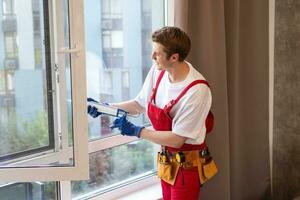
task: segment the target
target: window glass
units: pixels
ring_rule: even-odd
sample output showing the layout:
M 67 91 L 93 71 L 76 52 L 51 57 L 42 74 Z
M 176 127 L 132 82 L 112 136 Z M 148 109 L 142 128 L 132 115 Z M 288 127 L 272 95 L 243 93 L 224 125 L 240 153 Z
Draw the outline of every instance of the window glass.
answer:
M 18 55 L 17 56 L 18 49 L 16 37 L 16 32 L 8 32 L 4 34 L 5 42 L 5 52 L 6 58 L 16 59 Z
M 60 71 L 61 75 L 58 82 L 58 75 L 52 76 L 55 66 L 52 62 L 52 58 L 50 54 L 50 49 L 55 47 L 50 47 L 50 30 L 47 1 L 40 0 L 22 1 L 11 1 L 7 0 L 2 2 L 2 5 L 6 4 L 16 8 L 14 14 L 9 19 L 4 17 L 4 15 L 0 15 L 0 20 L 4 27 L 0 31 L 0 59 L 3 58 L 4 62 L 0 62 L 0 72 L 1 76 L 0 87 L 0 167 L 23 167 L 36 165 L 51 166 L 73 166 L 73 152 L 69 150 L 68 142 L 72 144 L 72 122 L 71 85 L 70 64 L 69 55 L 63 55 L 64 61 Z M 69 48 L 68 0 L 60 1 L 61 6 L 61 12 L 64 13 L 60 28 L 62 34 L 57 37 L 61 47 Z M 35 161 L 31 162 L 28 158 L 35 158 L 42 154 L 45 155 L 45 151 L 48 154 L 55 154 L 62 151 L 63 156 L 57 156 L 53 155 L 49 160 L 44 159 L 41 163 Z M 57 95 L 62 87 L 66 97 L 62 105 Z M 61 113 L 67 113 L 64 119 Z M 56 87 L 58 83 L 65 86 L 60 86 Z M 66 112 L 62 112 L 65 107 Z
M 111 38 L 110 31 L 103 31 L 102 34 L 102 40 L 103 48 L 107 48 L 107 49 L 111 48 Z
M 152 46 L 151 43 L 151 33 L 164 25 L 164 13 L 156 13 L 153 9 L 163 11 L 164 1 L 148 0 L 150 1 L 137 1 L 133 4 L 125 3 L 125 0 L 116 0 L 112 1 L 104 0 L 85 0 L 85 29 L 86 51 L 87 85 L 87 90 L 88 96 L 103 102 L 118 102 L 128 100 L 133 98 L 137 95 L 152 64 L 151 57 Z M 89 139 L 100 139 L 114 134 L 105 127 L 109 127 L 114 119 L 103 115 L 95 119 L 89 117 Z M 131 119 L 134 123 L 141 124 L 146 122 L 145 117 Z M 99 30 L 99 24 L 102 25 Z M 155 16 L 151 15 L 155 12 Z M 110 71 L 109 75 L 106 71 Z M 107 25 L 109 21 L 111 24 Z
M 2 2 L 8 12 L 12 12 L 12 7 L 15 6 L 24 10 L 16 13 L 9 20 L 0 16 L 2 23 L 6 25 L 2 28 L 4 38 L 0 38 L 4 43 L 0 42 L 0 46 L 4 44 L 4 52 L 0 52 L 5 61 L 0 63 L 0 69 L 6 69 L 2 72 L 4 77 L 4 90 L 0 95 L 0 111 L 1 115 L 0 122 L 0 160 L 16 156 L 22 152 L 31 151 L 34 149 L 49 147 L 52 142 L 50 139 L 48 126 L 49 118 L 47 106 L 47 93 L 46 86 L 45 65 L 42 69 L 38 69 L 35 60 L 35 44 L 34 46 L 35 36 L 39 37 L 45 31 L 41 28 L 34 33 L 33 26 L 33 15 L 31 7 L 32 1 L 9 1 L 7 0 Z M 34 16 L 42 23 L 44 21 L 43 16 L 43 9 L 40 13 Z M 43 45 L 39 38 L 39 50 Z M 45 58 L 40 56 L 40 60 Z M 40 4 L 43 2 L 35 1 Z
M 112 31 L 111 38 L 111 48 L 123 48 L 123 32 L 121 31 Z
M 3 10 L 3 14 L 6 15 L 13 15 L 15 13 L 14 2 L 16 0 L 3 0 L 2 2 Z
M 112 89 L 112 72 L 110 71 L 104 71 L 103 82 L 104 90 L 109 91 L 113 90 Z
M 123 88 L 129 88 L 129 73 L 127 72 L 123 72 L 122 77 L 122 84 Z
M 123 0 L 111 0 L 111 5 L 110 7 L 111 13 L 115 14 L 122 13 L 123 7 Z
M 5 89 L 5 75 L 3 74 L 5 74 L 3 69 L 0 68 L 0 95 L 4 93 Z M 1 105 L 1 101 L 0 103 Z
M 102 12 L 102 17 L 107 18 L 117 18 L 121 17 L 123 10 L 123 1 L 125 0 L 101 0 Z
M 32 183 L 18 183 L 0 184 L 0 190 L 1 200 L 41 200 L 45 199 L 50 200 L 57 200 L 57 194 L 56 196 L 57 191 L 55 182 L 41 183 L 43 182 L 34 182 Z
M 85 102 L 86 96 L 86 85 L 85 77 L 84 48 L 81 48 L 84 43 L 84 25 L 82 16 L 75 13 L 83 13 L 83 1 L 74 1 L 64 0 L 60 1 L 32 0 L 21 1 L 3 0 L 0 4 L 0 74 L 1 78 L 0 85 L 0 179 L 7 182 L 69 180 L 79 180 L 88 178 L 88 150 L 86 105 L 79 102 Z M 9 4 L 14 9 L 13 14 L 7 17 Z M 72 89 L 76 86 L 76 91 Z
M 137 1 L 133 4 L 125 3 L 125 0 L 117 0 L 113 1 L 107 0 L 84 0 L 85 16 L 85 27 L 87 82 L 87 90 L 88 96 L 103 102 L 116 102 L 125 101 L 133 98 L 137 95 L 152 64 L 151 55 L 152 50 L 151 37 L 151 33 L 164 25 L 164 15 L 163 11 L 164 1 L 151 0 L 145 1 Z M 87 181 L 80 181 L 72 182 L 72 198 L 77 199 L 103 193 L 129 183 L 147 175 L 155 173 L 155 161 L 157 146 L 152 143 L 141 140 L 107 149 L 90 153 L 90 179 Z M 112 131 L 110 127 L 115 118 L 110 116 L 102 115 L 97 118 L 89 117 L 89 140 L 100 140 L 120 133 L 116 130 Z M 147 124 L 148 120 L 144 115 L 137 118 L 129 118 L 130 121 L 137 124 Z M 162 13 L 155 12 L 154 9 L 162 11 Z M 99 34 L 99 24 L 101 25 Z
M 155 158 L 156 154 L 154 150 L 156 147 L 152 143 L 144 141 L 139 141 L 101 151 L 90 154 L 90 179 L 86 181 L 75 181 L 71 183 L 72 189 L 72 197 L 80 199 L 80 197 L 92 195 L 89 193 L 93 193 L 93 195 L 98 195 L 105 192 L 119 187 L 137 178 L 154 173 L 155 171 Z

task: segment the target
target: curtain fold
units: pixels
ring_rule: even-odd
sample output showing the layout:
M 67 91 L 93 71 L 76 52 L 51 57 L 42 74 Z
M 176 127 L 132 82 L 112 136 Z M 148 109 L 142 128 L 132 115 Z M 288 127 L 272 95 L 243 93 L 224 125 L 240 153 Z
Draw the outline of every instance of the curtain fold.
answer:
M 268 1 L 254 0 L 250 1 L 230 0 L 209 1 L 203 0 L 175 0 L 175 26 L 181 27 L 191 36 L 192 44 L 192 49 L 188 59 L 207 79 L 211 86 L 213 97 L 213 110 L 216 122 L 213 134 L 207 137 L 210 149 L 219 167 L 219 172 L 217 176 L 201 188 L 201 199 L 220 199 L 243 200 L 268 199 L 270 194 L 269 147 L 268 94 L 269 88 L 268 40 Z

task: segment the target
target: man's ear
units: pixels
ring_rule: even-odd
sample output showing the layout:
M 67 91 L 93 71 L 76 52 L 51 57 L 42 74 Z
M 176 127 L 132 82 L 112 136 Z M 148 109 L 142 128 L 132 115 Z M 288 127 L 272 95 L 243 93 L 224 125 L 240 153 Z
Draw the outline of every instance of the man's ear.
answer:
M 179 60 L 179 55 L 180 54 L 176 53 L 172 55 L 171 56 L 171 60 L 175 62 Z

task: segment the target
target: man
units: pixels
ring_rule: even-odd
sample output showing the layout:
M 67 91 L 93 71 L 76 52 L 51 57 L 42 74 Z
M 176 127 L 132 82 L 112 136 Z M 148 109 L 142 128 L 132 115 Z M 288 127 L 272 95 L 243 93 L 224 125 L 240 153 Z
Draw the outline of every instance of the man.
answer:
M 152 33 L 153 48 L 152 57 L 154 64 L 150 70 L 146 78 L 142 89 L 135 99 L 125 102 L 110 104 L 127 111 L 131 114 L 137 114 L 146 112 L 152 124 L 153 128 L 149 128 L 135 125 L 128 121 L 125 116 L 116 119 L 113 124 L 113 128 L 118 128 L 122 135 L 134 136 L 148 140 L 161 145 L 162 149 L 158 157 L 158 175 L 161 179 L 164 200 L 181 200 L 185 199 L 194 200 L 199 199 L 200 187 L 197 163 L 194 155 L 205 147 L 204 141 L 207 127 L 205 122 L 211 106 L 212 98 L 210 90 L 207 83 L 202 75 L 194 69 L 192 65 L 185 60 L 190 50 L 191 44 L 190 39 L 187 34 L 177 27 L 164 27 Z M 95 107 L 90 107 L 88 113 L 96 118 L 100 114 Z M 190 166 L 186 165 L 190 162 Z

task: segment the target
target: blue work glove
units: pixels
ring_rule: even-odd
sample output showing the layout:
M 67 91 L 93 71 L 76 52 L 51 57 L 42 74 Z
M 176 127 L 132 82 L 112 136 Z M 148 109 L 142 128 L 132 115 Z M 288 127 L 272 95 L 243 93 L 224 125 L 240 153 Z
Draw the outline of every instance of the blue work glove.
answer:
M 141 126 L 137 126 L 130 122 L 126 119 L 126 115 L 123 116 L 118 118 L 113 122 L 113 124 L 112 129 L 117 128 L 120 130 L 122 135 L 132 136 L 136 136 L 136 137 L 140 138 L 140 134 L 142 129 L 146 127 Z
M 102 114 L 102 113 L 97 111 L 99 110 L 94 106 L 88 105 L 87 112 L 90 116 L 91 115 L 94 119 L 95 118 Z M 89 102 L 91 102 L 100 103 L 92 98 L 87 98 L 88 103 Z

